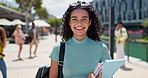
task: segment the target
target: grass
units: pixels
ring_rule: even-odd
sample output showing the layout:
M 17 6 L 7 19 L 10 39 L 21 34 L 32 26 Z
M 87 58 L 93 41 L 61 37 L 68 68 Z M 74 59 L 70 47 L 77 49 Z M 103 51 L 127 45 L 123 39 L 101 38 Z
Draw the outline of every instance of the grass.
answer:
M 140 39 L 136 39 L 136 41 L 141 42 L 148 42 L 148 36 L 144 37 L 146 38 Z M 101 35 L 101 38 L 105 39 L 109 39 L 109 36 Z
M 136 39 L 136 41 L 143 42 L 148 42 L 148 36 L 144 37 L 146 38 L 140 39 Z

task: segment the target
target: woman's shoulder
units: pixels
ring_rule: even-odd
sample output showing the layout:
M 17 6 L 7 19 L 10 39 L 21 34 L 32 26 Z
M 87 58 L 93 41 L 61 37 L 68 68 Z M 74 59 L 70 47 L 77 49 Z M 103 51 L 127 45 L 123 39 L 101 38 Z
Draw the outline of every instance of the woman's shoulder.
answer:
M 126 28 L 124 27 L 122 27 L 122 31 L 126 31 Z
M 56 44 L 52 47 L 55 48 L 59 48 L 60 46 L 60 42 L 59 42 L 55 43 Z
M 13 33 L 17 33 L 16 29 Z
M 13 33 L 13 35 L 16 35 L 17 31 L 15 30 Z
M 60 49 L 60 47 L 61 43 L 63 43 L 63 42 L 58 42 L 54 44 L 56 45 L 53 46 L 54 49 Z M 64 44 L 65 43 L 67 42 L 64 42 Z

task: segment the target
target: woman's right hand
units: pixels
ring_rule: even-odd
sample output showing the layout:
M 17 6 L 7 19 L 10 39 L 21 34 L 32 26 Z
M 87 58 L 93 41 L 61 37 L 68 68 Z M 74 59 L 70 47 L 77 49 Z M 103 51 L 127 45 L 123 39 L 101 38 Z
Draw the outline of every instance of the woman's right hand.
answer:
M 102 78 L 102 70 L 100 70 L 99 76 L 95 77 L 93 73 L 90 73 L 88 76 L 88 78 Z

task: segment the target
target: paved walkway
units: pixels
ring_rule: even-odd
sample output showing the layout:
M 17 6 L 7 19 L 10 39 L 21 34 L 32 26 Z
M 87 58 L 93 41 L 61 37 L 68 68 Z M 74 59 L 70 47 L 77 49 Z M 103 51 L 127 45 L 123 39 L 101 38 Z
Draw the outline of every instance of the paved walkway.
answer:
M 8 44 L 5 49 L 5 51 L 6 57 L 4 59 L 7 65 L 8 71 L 7 70 L 8 76 L 8 78 L 35 78 L 35 73 L 36 75 L 37 69 L 41 66 L 46 65 L 50 63 L 50 59 L 47 57 L 49 56 L 53 46 L 55 43 L 55 37 L 54 35 L 50 35 L 48 36 L 42 37 L 44 38 L 40 40 L 39 47 L 37 51 L 37 57 L 31 59 L 27 57 L 29 57 L 29 46 L 28 44 L 24 44 L 23 46 L 23 50 L 21 56 L 24 59 L 22 60 L 17 60 L 18 46 L 19 45 L 13 44 Z M 148 78 L 148 63 L 142 61 L 138 59 L 130 57 L 130 62 L 126 62 L 126 65 L 128 69 L 133 69 L 131 70 L 125 70 L 119 69 L 115 75 L 114 74 L 114 78 Z M 58 42 L 60 41 L 60 37 L 58 35 Z M 0 78 L 2 78 L 1 74 L 0 73 Z

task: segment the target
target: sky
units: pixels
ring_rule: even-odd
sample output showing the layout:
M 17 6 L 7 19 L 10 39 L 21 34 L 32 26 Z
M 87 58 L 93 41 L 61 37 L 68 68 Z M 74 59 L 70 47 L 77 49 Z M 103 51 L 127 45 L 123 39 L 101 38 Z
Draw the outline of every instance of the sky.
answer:
M 47 10 L 49 14 L 53 15 L 58 18 L 62 18 L 63 15 L 67 8 L 68 8 L 69 4 L 77 2 L 78 0 L 46 0 L 42 0 L 42 7 L 45 7 Z M 83 1 L 90 2 L 94 0 L 79 0 L 79 1 Z M 5 1 L 10 1 L 8 2 L 14 3 L 15 0 L 7 0 Z
M 49 14 L 51 14 L 57 17 L 58 18 L 62 18 L 63 15 L 67 8 L 68 8 L 69 4 L 77 2 L 77 0 L 43 0 L 43 2 L 42 6 L 46 8 Z M 90 2 L 94 0 L 78 0 L 81 1 L 83 1 Z

